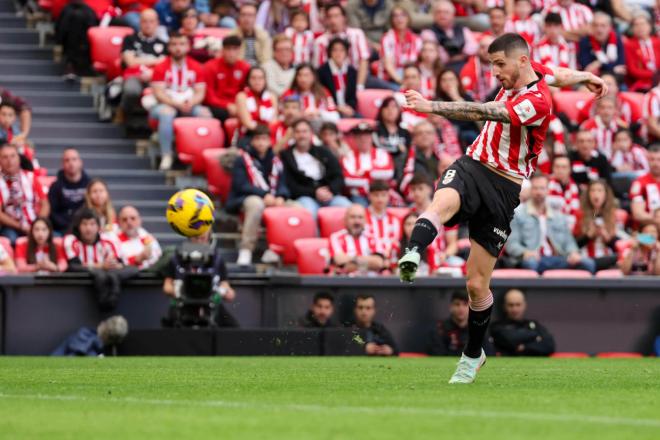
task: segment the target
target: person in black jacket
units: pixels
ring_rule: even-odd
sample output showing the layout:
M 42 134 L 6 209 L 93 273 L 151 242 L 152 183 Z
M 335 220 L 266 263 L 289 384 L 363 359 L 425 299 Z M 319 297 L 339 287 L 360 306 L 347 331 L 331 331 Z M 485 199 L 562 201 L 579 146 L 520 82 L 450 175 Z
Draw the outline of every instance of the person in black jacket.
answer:
M 51 206 L 50 219 L 52 223 L 54 232 L 58 235 L 62 235 L 66 233 L 72 222 L 73 215 L 85 203 L 85 195 L 86 189 L 90 181 L 90 177 L 86 174 L 83 168 L 83 163 L 77 150 L 70 148 L 64 151 L 62 158 L 62 169 L 58 171 L 57 179 L 51 186 L 48 193 L 48 198 Z
M 309 211 L 316 219 L 316 213 L 321 206 L 336 206 L 347 207 L 352 204 L 347 198 L 341 195 L 344 188 L 344 180 L 342 170 L 338 160 L 329 149 L 313 145 L 313 131 L 310 122 L 304 119 L 300 119 L 293 123 L 293 135 L 295 144 L 280 153 L 283 165 L 285 178 L 292 198 Z
M 315 294 L 311 308 L 298 322 L 299 326 L 305 328 L 328 328 L 337 327 L 337 323 L 333 320 L 334 308 L 334 298 L 330 293 L 321 291 Z
M 573 180 L 580 186 L 581 190 L 585 189 L 589 181 L 603 179 L 610 185 L 611 179 L 612 168 L 606 157 L 596 149 L 596 140 L 594 134 L 587 130 L 581 130 L 576 134 L 575 149 L 568 154 L 571 161 L 572 175 Z
M 525 319 L 526 303 L 524 293 L 517 289 L 511 289 L 505 294 L 504 303 L 505 318 L 492 324 L 490 331 L 497 352 L 506 356 L 548 356 L 555 352 L 555 342 L 548 330 L 537 321 Z
M 318 71 L 319 79 L 322 85 L 328 89 L 332 95 L 338 110 L 342 117 L 356 117 L 357 101 L 356 87 L 357 83 L 357 71 L 350 63 L 348 59 L 350 44 L 347 40 L 337 37 L 331 40 L 327 49 L 327 53 L 328 61 L 321 66 Z
M 374 321 L 376 311 L 375 298 L 369 294 L 359 294 L 356 299 L 354 314 L 355 323 L 354 328 L 366 331 L 365 350 L 365 354 L 377 356 L 387 356 L 398 355 L 398 350 L 393 337 L 387 328 L 381 323 Z

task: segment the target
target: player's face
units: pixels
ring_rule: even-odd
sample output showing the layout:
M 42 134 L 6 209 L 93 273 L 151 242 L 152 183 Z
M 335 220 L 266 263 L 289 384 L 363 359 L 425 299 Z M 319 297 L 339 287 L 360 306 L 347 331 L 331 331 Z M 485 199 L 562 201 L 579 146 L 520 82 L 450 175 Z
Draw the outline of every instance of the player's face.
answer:
M 505 303 L 505 311 L 508 318 L 512 320 L 518 321 L 523 320 L 526 308 L 526 304 L 525 300 L 523 296 L 519 294 L 508 294 Z
M 370 325 L 373 321 L 375 314 L 375 302 L 373 298 L 366 299 L 362 299 L 357 301 L 355 308 L 355 318 L 358 323 L 362 325 Z
M 599 184 L 594 184 L 589 187 L 589 191 L 588 195 L 590 202 L 593 207 L 597 209 L 601 208 L 604 204 L 606 199 L 606 189 L 602 184 L 598 183 Z
M 312 307 L 312 312 L 317 321 L 322 324 L 325 324 L 330 318 L 333 315 L 334 309 L 332 302 L 326 299 L 320 299 L 314 303 Z
M 368 197 L 370 204 L 375 210 L 380 212 L 386 209 L 387 205 L 389 201 L 389 193 L 386 191 L 377 191 L 375 192 L 370 192 Z
M 468 307 L 468 302 L 456 299 L 451 302 L 449 312 L 450 310 L 450 315 L 453 321 L 457 323 L 462 323 L 467 321 L 469 308 Z
M 534 203 L 538 205 L 545 203 L 547 197 L 548 189 L 548 180 L 545 178 L 538 177 L 540 178 L 533 179 L 531 183 L 531 198 Z
M 80 224 L 79 229 L 80 233 L 80 237 L 83 242 L 90 244 L 94 242 L 99 232 L 99 225 L 96 219 L 83 219 Z
M 650 152 L 648 156 L 649 161 L 649 165 L 651 173 L 656 177 L 660 177 L 660 152 Z
M 489 54 L 489 60 L 491 64 L 493 74 L 500 82 L 503 88 L 507 90 L 513 89 L 520 76 L 520 72 L 521 56 L 513 56 L 515 52 L 510 56 L 508 58 L 503 51 L 502 51 Z

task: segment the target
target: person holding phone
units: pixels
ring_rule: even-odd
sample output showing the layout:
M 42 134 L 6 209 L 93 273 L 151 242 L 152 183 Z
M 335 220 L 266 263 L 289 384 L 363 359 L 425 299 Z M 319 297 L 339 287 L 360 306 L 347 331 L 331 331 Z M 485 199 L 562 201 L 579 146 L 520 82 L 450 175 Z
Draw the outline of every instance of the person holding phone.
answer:
M 653 222 L 642 227 L 641 231 L 633 236 L 631 240 L 631 247 L 625 251 L 621 263 L 621 270 L 626 275 L 660 275 L 660 258 L 657 257 L 660 252 L 660 242 L 658 242 L 658 227 Z

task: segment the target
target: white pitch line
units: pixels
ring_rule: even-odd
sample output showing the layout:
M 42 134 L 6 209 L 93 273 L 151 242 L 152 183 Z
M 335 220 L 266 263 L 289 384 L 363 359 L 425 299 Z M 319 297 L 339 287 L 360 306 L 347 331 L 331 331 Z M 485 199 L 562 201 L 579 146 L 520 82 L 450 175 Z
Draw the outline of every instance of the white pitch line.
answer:
M 226 401 L 218 400 L 188 400 L 154 399 L 131 397 L 123 397 L 93 398 L 75 395 L 11 394 L 0 393 L 0 399 L 14 399 L 56 401 L 80 401 L 100 403 L 120 403 L 162 406 L 183 406 L 212 407 L 242 409 L 254 409 L 278 412 L 283 411 L 296 411 L 325 413 L 330 412 L 371 414 L 381 415 L 385 413 L 395 414 L 430 415 L 453 418 L 469 417 L 474 418 L 515 419 L 526 421 L 577 423 L 660 428 L 660 419 L 643 419 L 594 415 L 578 415 L 554 413 L 533 413 L 529 412 L 464 410 L 416 407 L 397 407 L 387 406 L 381 407 L 359 406 L 329 406 L 314 404 L 267 404 L 255 402 Z

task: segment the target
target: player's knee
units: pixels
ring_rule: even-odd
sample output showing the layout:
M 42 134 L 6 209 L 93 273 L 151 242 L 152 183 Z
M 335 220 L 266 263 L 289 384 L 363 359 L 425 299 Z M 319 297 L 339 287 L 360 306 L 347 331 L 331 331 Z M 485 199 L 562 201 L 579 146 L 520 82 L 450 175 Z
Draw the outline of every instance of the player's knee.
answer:
M 472 300 L 480 298 L 483 296 L 488 294 L 490 289 L 488 280 L 485 276 L 478 274 L 468 276 L 466 283 L 466 287 L 469 295 Z

